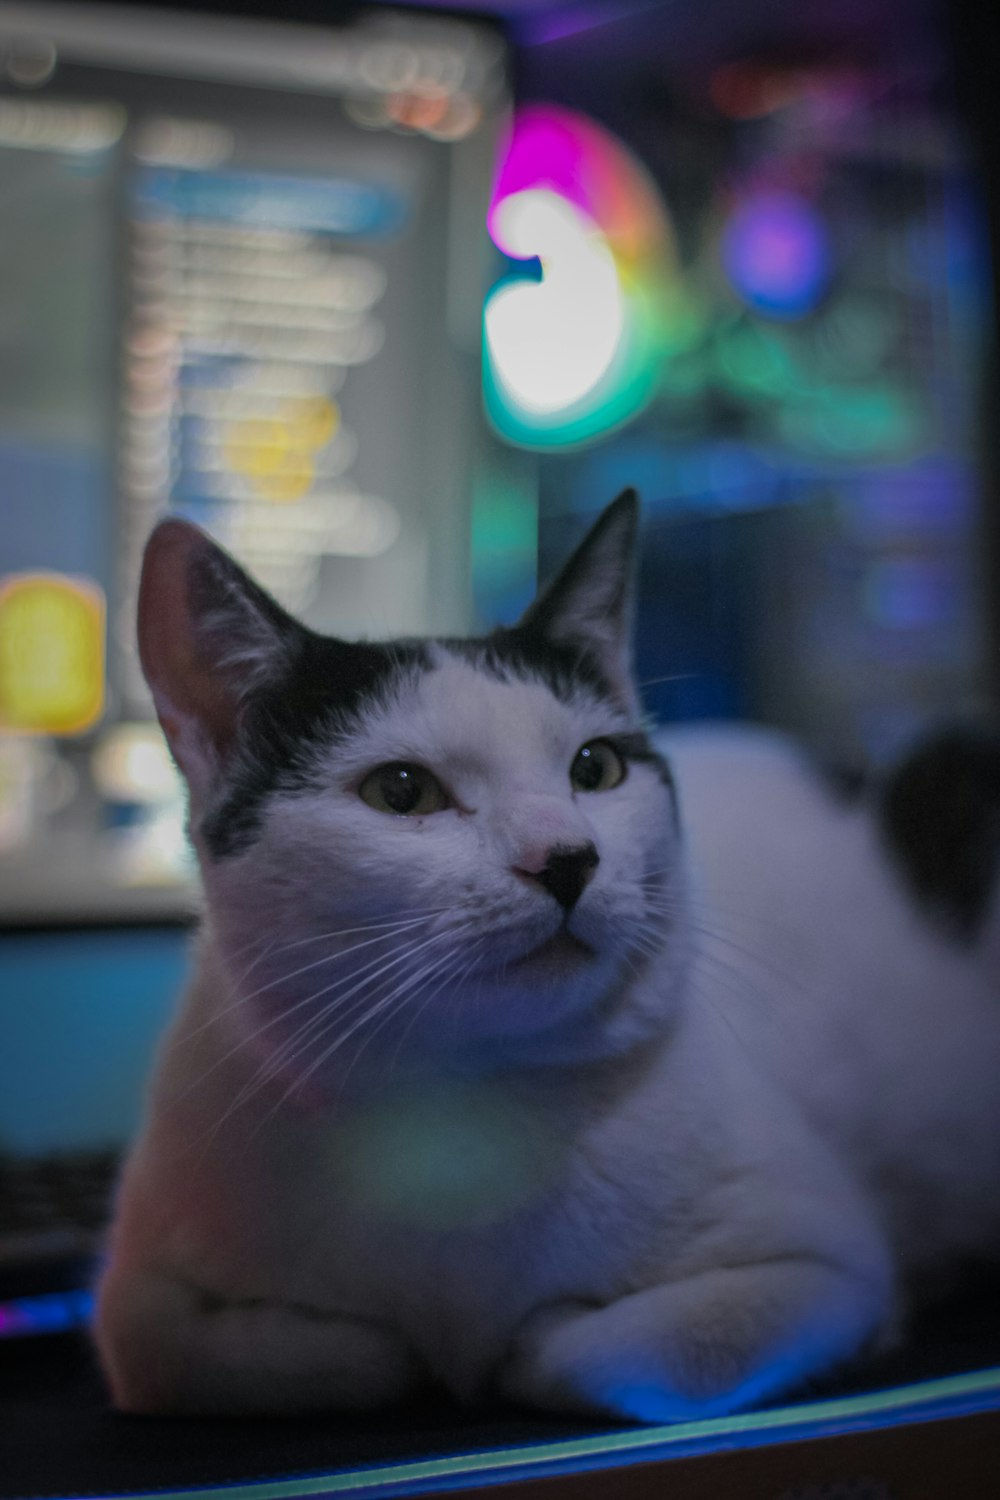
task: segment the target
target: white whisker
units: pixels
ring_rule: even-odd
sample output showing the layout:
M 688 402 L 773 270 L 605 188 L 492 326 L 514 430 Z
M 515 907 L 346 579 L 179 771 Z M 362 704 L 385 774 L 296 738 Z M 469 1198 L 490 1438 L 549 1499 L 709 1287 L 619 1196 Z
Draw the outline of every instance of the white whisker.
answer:
M 263 1033 L 284 1021 L 294 1012 L 362 976 L 368 975 L 367 982 L 374 982 L 381 972 L 379 965 L 390 966 L 382 954 L 358 970 L 354 968 L 339 980 L 302 998 L 293 1005 L 279 1011 L 250 1033 L 240 1038 L 237 1043 L 214 1061 L 177 1099 L 182 1099 L 203 1083 L 209 1075 L 244 1048 L 256 1042 Z M 288 1049 L 295 1051 L 304 1035 L 327 1017 L 332 1006 L 323 1007 L 319 1016 L 306 1021 L 274 1052 L 267 1057 L 240 1090 L 223 1115 L 212 1129 L 210 1136 L 214 1134 L 238 1106 L 248 1100 L 281 1066 L 275 1066 L 276 1059 Z M 402 961 L 425 944 L 413 942 L 400 954 L 396 953 L 392 963 Z
M 407 1003 L 414 991 L 418 993 L 435 976 L 442 978 L 455 961 L 456 956 L 449 952 L 404 982 L 369 1008 L 315 1057 L 305 1072 L 291 1082 L 288 1087 L 254 1131 L 255 1135 L 296 1092 L 300 1092 L 323 1064 L 355 1034 L 379 1015 L 384 1015 L 380 1026 Z M 363 1046 L 340 1081 L 341 1090 L 345 1085 L 350 1074 L 364 1050 Z M 369 1036 L 364 1045 L 368 1046 Z
M 215 1128 L 219 1128 L 234 1111 L 247 1102 L 273 1078 L 285 1072 L 306 1047 L 314 1045 L 332 1023 L 332 1015 L 359 991 L 379 983 L 387 973 L 407 962 L 430 945 L 452 934 L 438 933 L 413 944 L 388 959 L 378 958 L 329 985 L 305 997 L 292 1006 L 273 1017 L 239 1045 L 255 1040 L 266 1030 L 283 1021 L 295 1011 L 349 984 L 351 988 L 323 1007 L 317 1015 L 310 1018 L 268 1056 L 238 1092 Z

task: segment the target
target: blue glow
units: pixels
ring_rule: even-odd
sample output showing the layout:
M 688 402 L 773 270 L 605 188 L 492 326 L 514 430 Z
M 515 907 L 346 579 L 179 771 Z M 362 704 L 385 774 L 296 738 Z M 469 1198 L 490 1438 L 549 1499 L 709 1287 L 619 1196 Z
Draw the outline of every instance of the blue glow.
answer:
M 59 1333 L 83 1326 L 91 1320 L 94 1308 L 94 1297 L 89 1291 L 78 1290 L 68 1292 L 31 1296 L 0 1303 L 0 1339 Z
M 600 510 L 608 495 L 634 483 L 651 512 L 664 515 L 721 514 L 758 510 L 793 501 L 799 493 L 765 452 L 741 442 L 721 441 L 675 447 L 653 437 L 627 438 L 605 449 L 596 449 L 579 467 L 574 482 L 574 510 L 579 513 Z
M 824 1351 L 821 1330 L 811 1329 L 758 1369 L 750 1372 L 730 1389 L 708 1399 L 693 1399 L 670 1389 L 665 1376 L 650 1378 L 627 1378 L 600 1384 L 589 1391 L 595 1400 L 627 1417 L 647 1423 L 695 1422 L 727 1416 L 753 1407 L 799 1384 L 805 1376 L 815 1371 Z
M 174 216 L 200 218 L 257 228 L 286 229 L 349 236 L 382 237 L 396 232 L 405 224 L 409 206 L 397 191 L 367 182 L 345 178 L 300 177 L 248 171 L 220 172 L 157 168 L 147 168 L 141 173 L 136 190 L 137 212 L 146 217 Z
M 722 259 L 733 286 L 755 309 L 778 318 L 797 318 L 812 310 L 825 290 L 831 274 L 831 254 L 826 230 L 819 216 L 807 201 L 790 193 L 764 193 L 750 199 L 735 210 L 725 230 L 722 243 Z
M 592 1437 L 446 1455 L 424 1460 L 247 1483 L 201 1486 L 196 1494 L 236 1500 L 298 1500 L 335 1494 L 391 1494 L 400 1496 L 465 1490 L 477 1485 L 600 1471 L 716 1452 L 739 1450 L 860 1431 L 871 1431 L 1000 1409 L 1000 1366 L 981 1371 L 843 1398 L 794 1404 L 726 1418 L 598 1433 Z M 77 1495 L 65 1494 L 52 1500 L 81 1500 Z M 160 1490 L 158 1500 L 168 1500 L 168 1492 Z
M 60 933 L 57 938 L 39 933 L 7 934 L 3 941 L 3 1046 L 0 1050 L 0 1141 L 14 1155 L 37 1155 L 64 1150 L 100 1150 L 129 1138 L 140 1118 L 143 1086 L 158 1038 L 166 1024 L 187 971 L 188 932 L 182 930 L 135 929 Z
M 810 1363 L 807 1357 L 790 1354 L 782 1359 L 776 1359 L 763 1369 L 748 1377 L 731 1391 L 709 1400 L 692 1400 L 666 1389 L 662 1383 L 635 1381 L 601 1387 L 599 1399 L 625 1416 L 646 1423 L 688 1423 L 725 1417 L 763 1402 L 769 1397 L 800 1382 Z
M 962 580 L 953 563 L 935 558 L 911 557 L 882 558 L 869 568 L 863 586 L 863 601 L 866 614 L 880 624 L 895 630 L 938 627 L 955 618 L 961 606 Z

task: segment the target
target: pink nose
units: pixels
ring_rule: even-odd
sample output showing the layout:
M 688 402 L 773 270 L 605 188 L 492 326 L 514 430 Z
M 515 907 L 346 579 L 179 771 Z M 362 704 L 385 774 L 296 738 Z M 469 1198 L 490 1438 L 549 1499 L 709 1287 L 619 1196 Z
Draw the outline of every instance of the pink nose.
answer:
M 527 864 L 523 860 L 513 867 L 515 872 L 541 885 L 567 912 L 574 906 L 592 877 L 599 862 L 599 855 L 594 844 L 590 842 L 574 847 L 559 845 L 548 848 L 543 859 L 534 852 L 529 856 L 531 862 Z

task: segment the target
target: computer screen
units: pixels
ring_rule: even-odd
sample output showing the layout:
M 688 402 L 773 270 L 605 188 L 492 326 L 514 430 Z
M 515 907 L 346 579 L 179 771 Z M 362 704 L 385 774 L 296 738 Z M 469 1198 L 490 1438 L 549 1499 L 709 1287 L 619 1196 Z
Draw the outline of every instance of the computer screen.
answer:
M 144 541 L 157 517 L 180 514 L 209 530 L 287 607 L 315 628 L 355 636 L 460 631 L 471 625 L 473 574 L 470 498 L 485 429 L 479 397 L 480 316 L 491 260 L 485 217 L 498 137 L 508 103 L 508 61 L 501 36 L 489 23 L 360 7 L 345 24 L 320 27 L 134 8 L 29 4 L 0 9 L 0 670 L 0 909 L 7 920 L 176 915 L 190 903 L 191 865 L 181 831 L 181 792 L 158 733 L 134 648 L 135 592 Z

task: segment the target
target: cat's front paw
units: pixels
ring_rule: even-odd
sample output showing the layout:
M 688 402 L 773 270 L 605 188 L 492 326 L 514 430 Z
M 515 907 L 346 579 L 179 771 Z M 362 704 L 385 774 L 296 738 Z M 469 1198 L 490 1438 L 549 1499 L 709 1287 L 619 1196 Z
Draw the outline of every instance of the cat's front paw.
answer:
M 662 1368 L 642 1356 L 641 1341 L 628 1340 L 623 1347 L 619 1329 L 621 1302 L 606 1307 L 568 1300 L 537 1309 L 522 1324 L 498 1373 L 499 1390 L 510 1401 L 550 1410 L 573 1411 L 643 1421 L 671 1421 L 690 1414 L 690 1402 L 677 1403 L 665 1389 Z
M 886 1286 L 824 1263 L 792 1257 L 760 1265 L 709 1270 L 681 1281 L 630 1294 L 601 1308 L 563 1302 L 535 1312 L 522 1325 L 498 1377 L 507 1398 L 549 1409 L 583 1411 L 639 1421 L 670 1422 L 725 1415 L 782 1394 L 854 1355 L 883 1327 L 891 1311 Z

